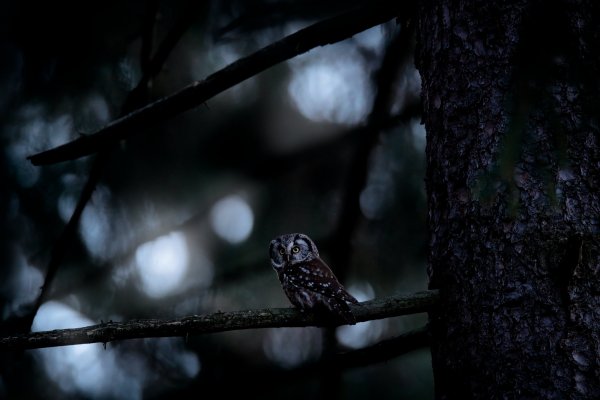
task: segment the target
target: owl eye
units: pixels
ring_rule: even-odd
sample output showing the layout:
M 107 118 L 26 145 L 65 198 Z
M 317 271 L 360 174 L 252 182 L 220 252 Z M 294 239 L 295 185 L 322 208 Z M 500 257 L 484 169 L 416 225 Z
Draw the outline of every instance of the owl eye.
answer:
M 280 255 L 284 255 L 285 254 L 285 250 L 284 249 L 280 249 L 279 252 Z
M 295 254 L 299 253 L 300 249 L 298 246 L 294 246 L 292 249 L 292 252 Z

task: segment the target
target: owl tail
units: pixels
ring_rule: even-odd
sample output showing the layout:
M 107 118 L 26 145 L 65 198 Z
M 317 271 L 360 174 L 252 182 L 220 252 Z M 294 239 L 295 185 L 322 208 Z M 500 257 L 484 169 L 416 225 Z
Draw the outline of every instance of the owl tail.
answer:
M 342 290 L 340 294 L 343 300 L 350 303 L 357 304 L 359 303 L 357 299 L 355 298 L 349 293 L 345 290 Z
M 348 324 L 352 325 L 356 324 L 356 320 L 347 302 L 341 299 L 335 298 L 327 298 L 325 301 L 327 308 Z

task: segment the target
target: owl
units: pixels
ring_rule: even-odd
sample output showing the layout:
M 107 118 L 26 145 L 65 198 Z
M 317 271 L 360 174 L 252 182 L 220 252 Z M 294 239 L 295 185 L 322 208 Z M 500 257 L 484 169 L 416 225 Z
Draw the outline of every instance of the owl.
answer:
M 356 320 L 347 303 L 359 303 L 339 282 L 327 264 L 319 257 L 319 253 L 315 244 L 306 234 L 298 233 L 281 235 L 271 241 L 269 250 L 271 263 L 277 274 L 285 293 L 293 305 L 303 310 L 307 309 L 316 311 L 324 310 L 337 316 L 349 324 L 355 324 Z

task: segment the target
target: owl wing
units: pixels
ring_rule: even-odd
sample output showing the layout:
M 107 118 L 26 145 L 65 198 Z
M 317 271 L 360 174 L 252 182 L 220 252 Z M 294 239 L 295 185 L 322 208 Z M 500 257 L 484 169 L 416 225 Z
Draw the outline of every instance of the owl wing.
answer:
M 288 284 L 294 290 L 286 292 L 291 301 L 300 308 L 308 308 L 312 309 L 323 306 L 350 324 L 355 324 L 356 320 L 347 302 L 358 303 L 356 299 L 346 291 L 326 264 L 319 258 L 291 265 L 286 267 L 283 273 Z
M 316 258 L 308 261 L 295 264 L 287 267 L 285 273 L 288 277 L 290 283 L 300 289 L 312 291 L 320 294 L 325 297 L 340 300 L 351 303 L 358 304 L 358 302 L 339 282 L 329 267 L 319 258 Z

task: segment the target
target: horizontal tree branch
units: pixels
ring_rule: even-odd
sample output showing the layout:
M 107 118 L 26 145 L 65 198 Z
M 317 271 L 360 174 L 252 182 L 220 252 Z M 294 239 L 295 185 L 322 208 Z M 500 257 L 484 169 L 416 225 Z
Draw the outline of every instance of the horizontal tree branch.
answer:
M 280 327 L 336 326 L 340 323 L 326 320 L 312 313 L 305 313 L 293 308 L 274 308 L 228 312 L 220 312 L 171 320 L 134 320 L 126 322 L 111 322 L 80 328 L 35 332 L 25 334 L 0 337 L 0 351 L 41 348 L 90 343 L 105 343 L 113 341 L 139 338 L 184 336 L 238 330 Z M 358 323 L 359 322 L 429 311 L 437 302 L 439 297 L 437 290 L 429 290 L 406 295 L 399 295 L 367 301 L 356 305 L 350 305 Z
M 92 134 L 82 136 L 61 146 L 27 157 L 35 165 L 52 164 L 75 159 L 98 152 L 121 140 L 141 131 L 144 127 L 154 125 L 199 105 L 218 94 L 251 77 L 279 63 L 315 48 L 343 40 L 355 34 L 390 20 L 413 5 L 411 1 L 370 1 L 355 9 L 312 25 L 259 50 L 252 54 L 233 63 L 202 80 L 192 83 L 174 94 L 156 101 L 108 124 L 108 125 Z

